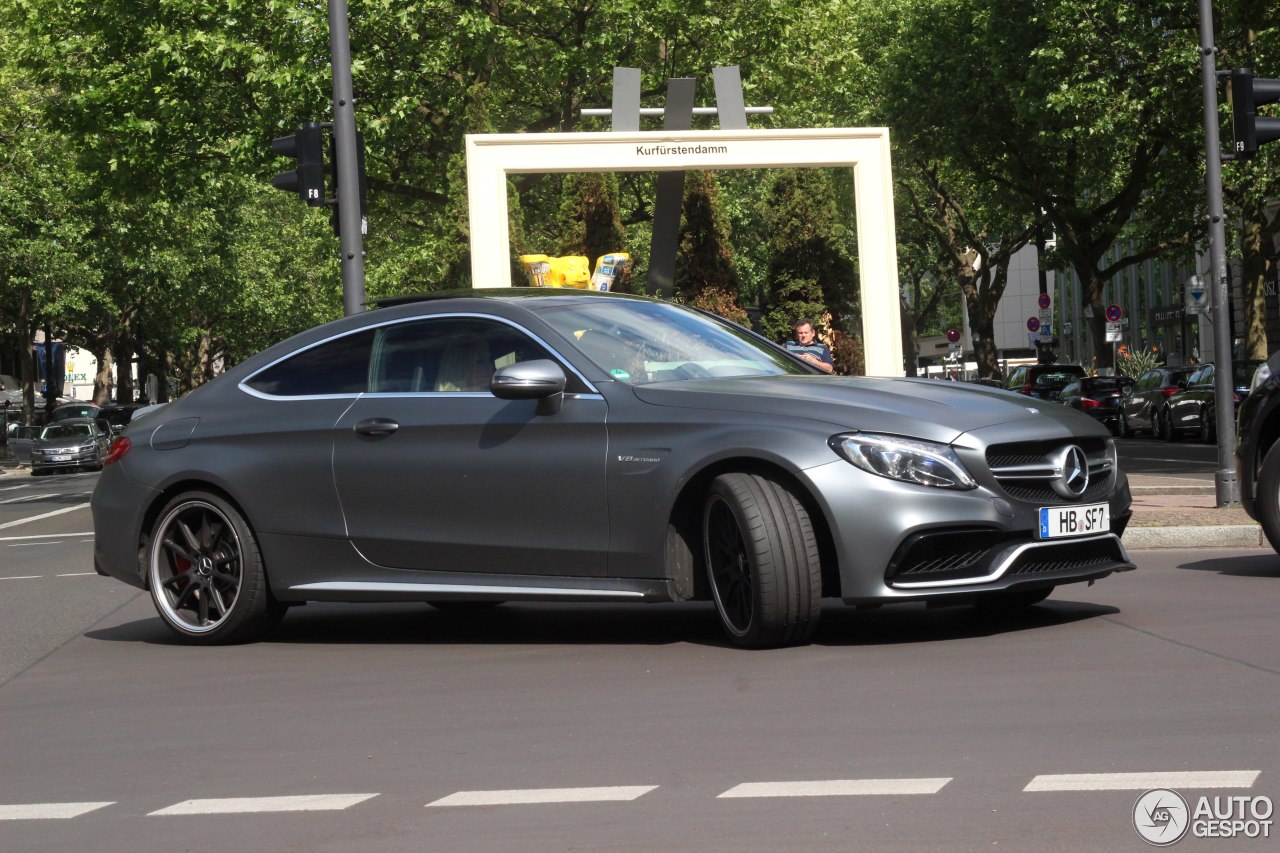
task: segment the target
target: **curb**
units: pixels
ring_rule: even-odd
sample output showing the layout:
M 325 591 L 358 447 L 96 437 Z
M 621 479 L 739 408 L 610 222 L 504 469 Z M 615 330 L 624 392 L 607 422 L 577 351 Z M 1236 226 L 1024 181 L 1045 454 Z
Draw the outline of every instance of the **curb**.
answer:
M 1127 549 L 1187 549 L 1213 547 L 1228 548 L 1269 546 L 1259 525 L 1219 525 L 1198 527 L 1169 527 L 1127 528 L 1122 536 L 1122 542 Z

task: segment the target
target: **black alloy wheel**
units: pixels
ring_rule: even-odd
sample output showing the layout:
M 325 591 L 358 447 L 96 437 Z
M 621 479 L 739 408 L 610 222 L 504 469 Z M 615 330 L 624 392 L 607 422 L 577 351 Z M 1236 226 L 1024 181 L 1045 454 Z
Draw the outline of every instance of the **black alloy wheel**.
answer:
M 1257 480 L 1255 504 L 1259 522 L 1262 527 L 1268 541 L 1274 550 L 1280 553 L 1280 441 L 1271 446 L 1266 454 Z
M 816 630 L 821 606 L 821 568 L 816 539 L 808 513 L 798 499 L 782 484 L 755 474 L 735 473 L 720 476 L 711 484 L 703 516 L 704 555 L 715 605 L 725 632 L 734 644 L 749 648 L 766 648 L 807 642 Z
M 166 506 L 150 540 L 148 550 L 148 584 L 155 607 L 167 626 L 190 643 L 215 644 L 243 642 L 258 639 L 283 615 L 285 607 L 269 598 L 263 563 L 254 534 L 238 510 L 222 498 L 211 493 L 193 492 L 174 497 Z

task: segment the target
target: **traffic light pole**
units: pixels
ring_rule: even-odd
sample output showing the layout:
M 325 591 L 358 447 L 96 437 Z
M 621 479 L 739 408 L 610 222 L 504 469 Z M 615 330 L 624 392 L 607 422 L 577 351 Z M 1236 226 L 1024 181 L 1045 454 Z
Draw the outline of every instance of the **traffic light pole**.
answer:
M 358 172 L 356 125 L 355 121 L 347 4 L 346 0 L 328 0 L 333 98 L 333 127 L 337 161 L 335 165 L 338 181 L 336 192 L 339 222 L 344 314 L 348 316 L 363 312 L 365 301 L 363 237 L 364 233 L 360 200 L 360 184 Z
M 1211 0 L 1199 0 L 1200 51 L 1202 58 L 1203 103 L 1206 147 L 1206 165 L 1211 275 L 1210 299 L 1214 346 L 1215 421 L 1218 451 L 1218 465 L 1215 474 L 1216 506 L 1230 506 L 1239 502 L 1239 487 L 1235 463 L 1235 418 L 1229 295 L 1227 286 L 1224 214 L 1218 108 L 1218 76 L 1216 66 L 1216 49 L 1213 43 L 1212 8 Z

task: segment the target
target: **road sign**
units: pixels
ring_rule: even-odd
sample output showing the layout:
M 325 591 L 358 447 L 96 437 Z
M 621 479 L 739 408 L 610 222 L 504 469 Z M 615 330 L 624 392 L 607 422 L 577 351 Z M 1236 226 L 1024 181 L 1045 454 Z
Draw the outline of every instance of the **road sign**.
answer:
M 1038 306 L 1042 309 L 1048 309 L 1051 304 L 1051 296 L 1047 293 L 1041 293 L 1038 297 Z
M 1041 310 L 1039 313 L 1039 319 L 1042 327 L 1048 327 L 1052 322 L 1052 310 L 1047 308 Z
M 1106 325 L 1106 342 L 1118 342 L 1122 340 L 1121 324 L 1118 322 L 1108 322 Z
M 1041 323 L 1038 317 L 1033 316 L 1028 318 L 1026 326 L 1028 330 L 1033 333 L 1038 332 L 1041 326 Z
M 1117 305 L 1112 304 L 1108 306 L 1105 313 L 1106 319 L 1112 323 L 1117 323 L 1123 318 L 1123 310 Z
M 958 342 L 960 340 L 961 334 L 959 330 L 953 329 L 948 329 L 946 332 L 946 337 L 949 342 L 954 343 Z
M 1204 314 L 1208 304 L 1208 291 L 1203 280 L 1198 276 L 1192 276 L 1188 282 L 1186 290 L 1185 309 L 1187 314 Z

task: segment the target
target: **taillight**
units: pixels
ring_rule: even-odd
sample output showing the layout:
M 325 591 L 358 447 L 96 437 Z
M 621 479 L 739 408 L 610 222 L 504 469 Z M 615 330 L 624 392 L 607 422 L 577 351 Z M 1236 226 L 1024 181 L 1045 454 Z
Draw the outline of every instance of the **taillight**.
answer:
M 1019 393 L 1026 395 L 1030 395 L 1033 387 L 1033 383 L 1026 383 L 1021 389 Z
M 1086 409 L 1093 408 L 1098 408 L 1102 407 L 1102 403 L 1092 398 L 1082 397 L 1080 400 L 1081 407 Z
M 1182 389 L 1175 386 L 1171 386 L 1162 388 L 1163 395 L 1166 399 L 1182 390 Z
M 113 441 L 106 456 L 103 461 L 104 466 L 117 462 L 127 454 L 131 448 L 132 442 L 126 437 L 122 435 L 116 437 Z

